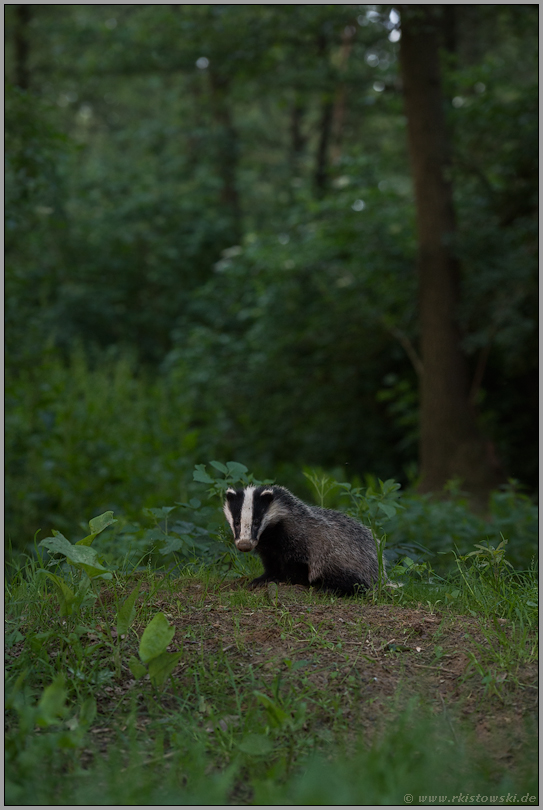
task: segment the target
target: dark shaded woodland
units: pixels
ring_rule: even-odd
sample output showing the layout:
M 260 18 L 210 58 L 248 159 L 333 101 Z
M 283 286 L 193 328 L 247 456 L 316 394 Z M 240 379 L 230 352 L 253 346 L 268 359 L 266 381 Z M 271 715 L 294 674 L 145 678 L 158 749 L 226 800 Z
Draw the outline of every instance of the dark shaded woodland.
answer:
M 259 474 L 298 488 L 303 465 L 329 469 L 338 479 L 392 478 L 424 492 L 441 493 L 451 479 L 483 504 L 489 492 L 513 477 L 531 494 L 537 487 L 537 5 L 25 5 L 6 5 L 6 402 L 7 524 L 13 544 L 22 546 L 37 529 L 73 522 L 87 509 L 133 509 L 182 496 L 193 465 L 214 458 L 237 459 Z

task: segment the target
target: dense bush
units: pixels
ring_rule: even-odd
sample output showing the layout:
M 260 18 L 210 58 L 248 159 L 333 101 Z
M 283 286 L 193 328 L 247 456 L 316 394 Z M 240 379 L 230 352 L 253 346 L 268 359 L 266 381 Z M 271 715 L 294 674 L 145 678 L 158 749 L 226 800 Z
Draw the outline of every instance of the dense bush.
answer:
M 6 534 L 14 548 L 26 548 L 38 528 L 47 533 L 53 525 L 62 530 L 74 527 L 84 514 L 89 517 L 109 509 L 138 514 L 143 506 L 153 506 L 180 499 L 184 494 L 184 484 L 193 465 L 197 433 L 189 428 L 182 395 L 166 382 L 152 381 L 137 373 L 129 357 L 113 355 L 92 366 L 81 351 L 74 351 L 69 364 L 65 364 L 54 349 L 45 350 L 41 367 L 23 370 L 16 376 L 8 376 L 6 383 Z

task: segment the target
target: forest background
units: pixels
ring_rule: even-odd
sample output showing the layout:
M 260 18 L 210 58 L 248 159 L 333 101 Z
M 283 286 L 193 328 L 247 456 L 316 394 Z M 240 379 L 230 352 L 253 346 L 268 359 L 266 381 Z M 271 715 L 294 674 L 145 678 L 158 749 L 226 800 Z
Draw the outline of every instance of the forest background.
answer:
M 420 445 L 421 334 L 417 266 L 420 256 L 400 53 L 399 7 L 380 5 L 51 5 L 6 5 L 6 281 L 6 527 L 13 549 L 29 549 L 36 530 L 77 532 L 80 521 L 109 510 L 136 519 L 143 509 L 186 500 L 193 494 L 192 467 L 216 459 L 237 459 L 261 478 L 273 478 L 309 499 L 304 467 L 321 468 L 344 483 L 393 478 L 413 492 L 421 484 Z M 538 6 L 522 5 L 437 6 L 442 102 L 451 157 L 445 171 L 454 201 L 455 229 L 447 248 L 459 267 L 460 291 L 455 312 L 459 350 L 468 371 L 467 401 L 494 465 L 496 480 L 532 500 L 537 488 L 537 76 Z M 517 561 L 528 563 L 534 549 L 532 531 L 526 552 Z M 459 479 L 446 485 L 455 493 L 466 483 Z
M 5 579 L 6 797 L 7 805 L 380 805 L 454 803 L 537 804 L 537 231 L 538 5 L 326 5 L 6 4 L 5 411 L 7 575 Z M 247 582 L 262 571 L 258 557 L 236 551 L 221 510 L 225 488 L 275 479 L 306 501 L 343 510 L 371 527 L 391 582 L 350 598 L 281 582 L 251 590 Z

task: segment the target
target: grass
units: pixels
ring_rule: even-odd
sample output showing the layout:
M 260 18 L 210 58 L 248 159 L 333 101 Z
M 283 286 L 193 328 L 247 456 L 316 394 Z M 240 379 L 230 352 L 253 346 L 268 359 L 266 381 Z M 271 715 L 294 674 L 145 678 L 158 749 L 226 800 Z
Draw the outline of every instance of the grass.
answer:
M 537 638 L 537 584 L 535 568 L 521 574 L 508 568 L 503 555 L 486 567 L 487 553 L 457 559 L 457 574 L 444 580 L 427 569 L 396 571 L 404 586 L 365 597 L 342 598 L 289 585 L 251 591 L 245 587 L 256 566 L 251 556 L 236 557 L 233 568 L 191 564 L 173 576 L 150 567 L 131 573 L 116 571 L 110 581 L 97 581 L 77 611 L 62 617 L 55 591 L 39 571 L 46 561 L 33 559 L 6 584 L 7 661 L 6 804 L 403 804 L 405 794 L 413 794 L 415 805 L 446 794 L 448 803 L 467 803 L 457 796 L 495 797 L 497 803 L 520 804 L 523 795 L 537 796 L 535 729 Z M 152 683 L 150 663 L 141 678 L 134 675 L 143 633 L 159 612 L 174 632 L 166 651 L 175 667 L 162 684 Z M 137 584 L 139 588 L 126 633 L 117 633 L 122 607 Z M 56 570 L 75 588 L 80 573 L 67 565 Z

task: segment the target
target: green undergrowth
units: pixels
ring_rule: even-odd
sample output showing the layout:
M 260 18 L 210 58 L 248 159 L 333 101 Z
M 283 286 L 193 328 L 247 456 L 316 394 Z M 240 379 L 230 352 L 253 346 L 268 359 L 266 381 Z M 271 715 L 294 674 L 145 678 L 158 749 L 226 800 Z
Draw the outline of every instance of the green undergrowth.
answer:
M 312 590 L 293 592 L 305 619 L 301 625 L 282 595 L 270 589 L 246 590 L 238 572 L 197 563 L 173 574 L 150 569 L 93 581 L 80 603 L 67 604 L 66 597 L 35 563 L 17 575 L 6 590 L 7 664 L 6 804 L 401 804 L 408 793 L 431 805 L 431 796 L 455 795 L 496 796 L 496 803 L 518 803 L 524 794 L 537 795 L 535 735 L 528 716 L 513 743 L 516 756 L 505 764 L 500 752 L 507 746 L 508 725 L 499 722 L 499 712 L 510 707 L 516 689 L 528 689 L 518 676 L 521 665 L 536 661 L 536 617 L 534 572 L 518 575 L 506 606 L 507 625 L 490 619 L 490 599 L 498 606 L 501 596 L 477 558 L 460 561 L 465 576 L 437 588 L 414 572 L 402 573 L 403 587 L 346 599 Z M 438 614 L 430 669 L 439 667 L 446 624 L 480 615 L 481 604 L 489 608 L 481 636 L 462 678 L 495 720 L 490 747 L 477 738 L 473 719 L 401 681 L 392 694 L 368 693 L 362 658 L 357 667 L 322 619 L 322 609 L 338 623 L 354 609 L 360 640 L 367 631 L 366 611 L 387 608 L 388 622 L 400 621 L 402 609 L 413 609 L 432 618 Z M 269 664 L 253 666 L 244 622 L 249 615 L 251 631 L 277 629 L 281 642 L 293 650 L 277 659 L 268 651 Z M 54 569 L 74 595 L 87 573 L 67 563 Z M 222 614 L 232 617 L 233 629 L 216 648 L 205 647 L 222 632 L 216 623 Z M 152 658 L 168 657 L 181 668 L 165 672 L 163 679 L 151 671 Z M 142 654 L 146 634 L 156 646 L 147 662 Z M 152 636 L 158 616 L 165 638 Z M 460 594 L 448 601 L 445 594 L 454 586 Z M 304 636 L 303 658 L 294 642 Z M 380 651 L 368 646 L 369 662 Z M 392 657 L 402 654 L 390 645 Z
M 537 654 L 537 569 L 534 561 L 524 568 L 514 567 L 508 553 L 515 538 L 481 539 L 466 549 L 451 543 L 441 556 L 425 554 L 395 541 L 386 528 L 408 510 L 395 482 L 373 481 L 363 488 L 308 472 L 318 503 L 326 503 L 334 490 L 345 498 L 344 509 L 373 528 L 382 564 L 388 556 L 387 574 L 370 593 L 344 598 L 315 590 L 272 585 L 252 591 L 245 586 L 262 569 L 258 557 L 235 552 L 218 513 L 226 486 L 258 482 L 242 464 L 211 462 L 212 470 L 197 464 L 188 500 L 146 509 L 138 525 L 106 511 L 67 537 L 57 530 L 35 543 L 31 554 L 12 558 L 6 579 L 6 804 L 384 804 L 432 802 L 432 796 L 449 796 L 441 802 L 462 803 L 529 803 L 536 794 L 533 716 Z
M 74 732 L 64 736 L 58 730 L 34 735 L 17 761 L 17 769 L 8 771 L 6 804 L 107 805 L 176 805 L 225 804 L 351 805 L 410 804 L 412 795 L 416 804 L 436 804 L 438 795 L 441 803 L 504 804 L 538 803 L 536 730 L 529 728 L 514 769 L 491 759 L 466 727 L 442 716 L 435 718 L 414 698 L 401 713 L 390 716 L 387 726 L 369 742 L 362 735 L 351 745 L 344 744 L 339 733 L 329 742 L 324 733 L 310 737 L 295 728 L 276 728 L 255 711 L 246 715 L 234 733 L 228 728 L 213 735 L 204 732 L 186 709 L 186 702 L 180 697 L 165 710 L 156 705 L 154 718 L 146 727 L 145 738 L 137 729 L 136 711 L 121 719 L 121 728 L 109 737 L 107 757 L 96 743 L 83 750 L 91 764 L 81 765 L 81 745 Z

